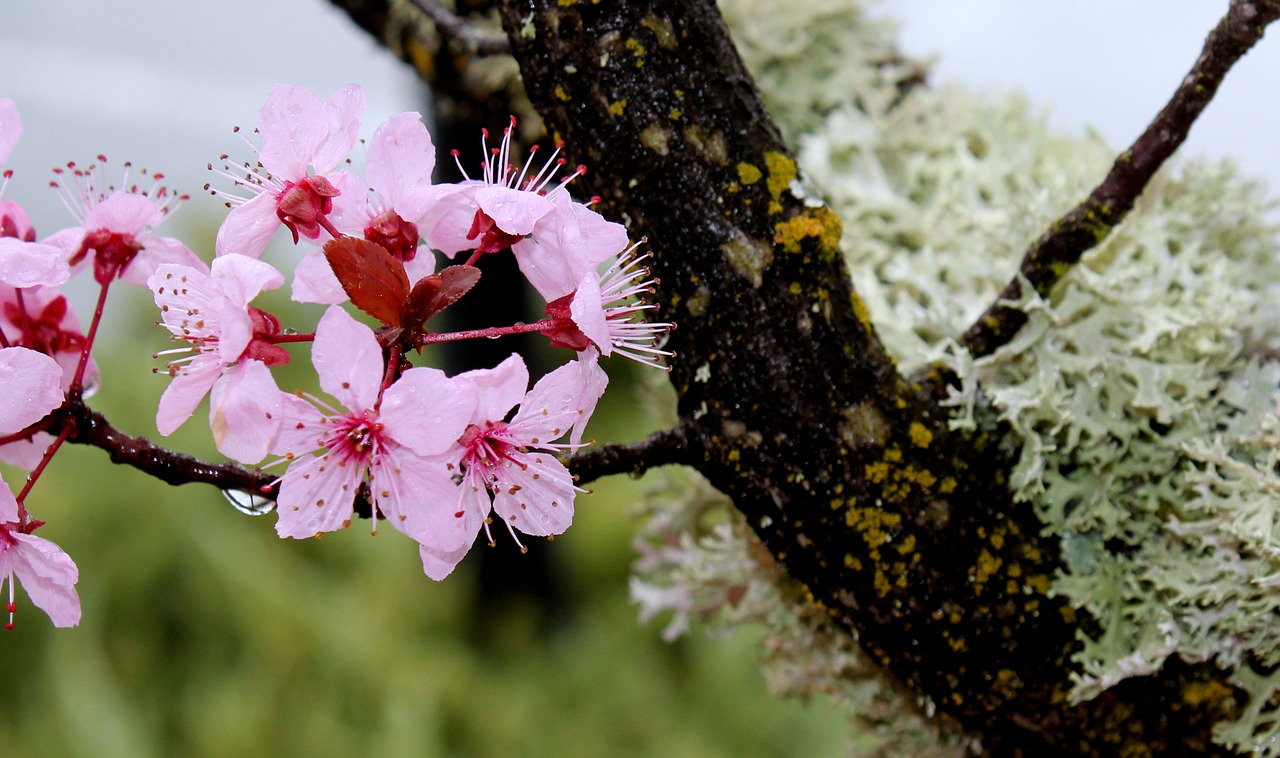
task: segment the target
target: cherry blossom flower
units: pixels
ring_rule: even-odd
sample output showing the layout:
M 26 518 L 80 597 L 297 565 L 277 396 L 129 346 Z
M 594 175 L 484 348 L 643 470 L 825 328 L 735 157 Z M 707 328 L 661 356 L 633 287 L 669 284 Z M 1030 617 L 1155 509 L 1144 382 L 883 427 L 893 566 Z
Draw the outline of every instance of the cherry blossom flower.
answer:
M 50 245 L 35 243 L 36 236 L 29 217 L 17 202 L 0 200 L 0 282 L 15 287 L 29 287 L 41 285 L 57 286 L 66 281 L 70 273 L 59 248 Z M 9 98 L 0 98 L 0 162 L 6 160 L 21 133 L 21 124 L 15 103 Z M 12 172 L 7 170 L 0 174 L 0 197 L 2 197 Z
M 595 274 L 602 263 L 624 253 L 629 241 L 625 227 L 605 219 L 598 213 L 570 198 L 567 192 L 559 191 L 550 195 L 553 210 L 537 221 L 531 235 L 513 244 L 512 249 L 522 272 L 536 290 L 549 302 L 574 291 L 583 276 Z
M 452 469 L 460 468 L 461 482 L 456 498 L 455 516 L 464 523 L 469 539 L 456 550 L 441 550 L 425 543 L 419 548 L 426 575 L 439 581 L 449 574 L 464 556 L 482 525 L 492 545 L 493 541 L 488 525 L 489 513 L 496 512 L 518 543 L 517 530 L 533 537 L 562 534 L 572 521 L 576 489 L 569 471 L 554 455 L 580 446 L 574 443 L 555 443 L 588 415 L 604 386 L 592 383 L 578 361 L 566 364 L 541 379 L 526 395 L 529 375 L 523 360 L 514 354 L 497 367 L 467 372 L 454 378 L 474 384 L 479 397 L 474 413 L 454 447 L 443 456 Z M 503 421 L 516 404 L 521 407 L 510 421 Z
M 340 191 L 336 185 L 342 173 L 332 171 L 354 147 L 366 100 L 363 91 L 356 85 L 343 86 L 323 102 L 304 86 L 279 84 L 272 88 L 259 112 L 259 129 L 262 139 L 257 165 L 244 164 L 244 175 L 234 175 L 227 170 L 222 173 L 250 192 L 248 196 L 225 195 L 233 209 L 219 229 L 216 242 L 216 255 L 238 253 L 258 257 L 280 224 L 289 229 L 296 245 L 300 238 L 317 239 L 333 208 L 333 201 Z
M 434 257 L 429 253 L 418 255 L 419 228 L 433 202 L 431 176 L 435 162 L 435 149 L 429 133 L 416 112 L 406 112 L 394 116 L 377 129 L 369 145 L 366 167 L 367 187 L 355 174 L 346 174 L 334 182 L 341 193 L 334 199 L 332 221 L 338 230 L 379 244 L 404 264 L 411 285 L 434 271 Z M 295 273 L 293 299 L 304 302 L 341 303 L 347 296 L 321 252 L 315 251 L 301 260 Z
M 78 569 L 68 555 L 53 542 L 29 533 L 42 522 L 30 521 L 24 526 L 20 521 L 18 504 L 7 486 L 0 486 L 0 592 L 8 582 L 8 597 L 6 607 L 9 617 L 4 627 L 12 629 L 16 608 L 15 585 L 20 580 L 34 605 L 45 611 L 56 627 L 72 627 L 78 625 L 81 615 L 80 601 L 74 586 L 78 580 Z
M 50 357 L 24 347 L 0 348 L 0 386 L 3 390 L 0 394 L 0 436 L 18 432 L 45 417 L 48 413 L 62 404 L 64 397 L 61 387 L 62 369 Z
M 608 356 L 614 353 L 648 365 L 660 366 L 661 359 L 672 354 L 656 347 L 655 342 L 673 328 L 670 323 L 645 321 L 638 317 L 645 311 L 655 309 L 656 305 L 639 301 L 640 296 L 652 293 L 652 280 L 645 280 L 649 273 L 641 264 L 643 259 L 632 256 L 634 247 L 613 262 L 602 276 L 589 272 L 583 275 L 574 291 L 549 303 L 545 310 L 556 325 L 543 332 L 552 339 L 553 344 L 581 351 L 592 345 L 603 355 Z
M 212 391 L 210 423 L 219 452 L 245 463 L 256 463 L 266 455 L 281 423 L 280 392 L 268 367 L 287 363 L 290 354 L 270 340 L 281 332 L 276 318 L 248 304 L 262 291 L 283 285 L 283 276 L 269 264 L 247 256 L 232 254 L 214 260 L 210 273 L 187 266 L 163 264 L 148 281 L 165 325 L 176 339 L 188 341 L 192 346 L 164 353 L 184 352 L 193 355 L 169 362 L 168 372 L 174 379 L 161 397 L 156 422 L 161 435 L 170 435 L 188 419 L 204 396 Z
M 150 175 L 151 186 L 144 190 L 129 181 L 127 164 L 122 189 L 116 190 L 101 177 L 106 158 L 98 155 L 98 162 L 82 170 L 73 163 L 54 171 L 60 178 L 52 184 L 62 190 L 64 202 L 81 226 L 64 229 L 44 241 L 61 249 L 74 272 L 86 264 L 92 252 L 95 281 L 105 286 L 118 277 L 135 284 L 143 284 L 161 263 L 171 263 L 196 266 L 201 265 L 197 256 L 177 239 L 158 236 L 153 232 L 186 196 L 173 194 L 162 184 L 163 174 Z
M 435 368 L 410 368 L 381 394 L 384 369 L 382 351 L 372 331 L 337 306 L 328 308 L 317 328 L 312 357 L 322 388 L 349 410 L 319 409 L 314 403 L 286 394 L 286 419 L 273 451 L 291 461 L 279 484 L 277 533 L 282 537 L 307 538 L 348 526 L 352 516 L 354 499 L 368 475 L 368 493 L 379 512 L 397 529 L 435 550 L 452 551 L 475 534 L 463 532 L 464 524 L 453 516 L 457 489 L 450 472 L 442 464 L 428 459 L 447 450 L 463 432 L 476 404 L 476 392 L 469 383 L 452 380 Z
M 433 188 L 433 207 L 423 225 L 422 233 L 432 247 L 451 257 L 462 251 L 475 250 L 477 254 L 497 251 L 508 247 L 534 232 L 537 222 L 556 208 L 549 195 L 562 188 L 586 170 L 581 166 L 554 185 L 555 177 L 566 162 L 558 157 L 560 145 L 540 169 L 533 171 L 532 165 L 538 149 L 532 148 L 524 166 L 518 168 L 510 162 L 510 143 L 516 122 L 514 116 L 504 133 L 500 147 L 490 150 L 487 145 L 488 131 L 483 131 L 482 146 L 487 155 L 481 179 L 471 179 L 459 162 L 458 167 L 467 178 L 462 183 L 441 185 Z M 454 151 L 455 162 L 459 153 Z

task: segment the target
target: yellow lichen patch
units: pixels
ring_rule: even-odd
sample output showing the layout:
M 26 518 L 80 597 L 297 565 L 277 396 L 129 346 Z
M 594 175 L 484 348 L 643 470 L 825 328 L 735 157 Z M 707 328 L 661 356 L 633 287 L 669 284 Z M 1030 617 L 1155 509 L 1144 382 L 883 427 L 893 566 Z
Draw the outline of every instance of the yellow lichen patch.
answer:
M 634 54 L 636 59 L 634 64 L 638 68 L 643 68 L 645 61 L 644 59 L 646 52 L 644 45 L 638 40 L 634 38 L 629 38 L 623 45 Z
M 871 464 L 867 464 L 865 468 L 865 475 L 868 480 L 873 483 L 880 483 L 885 481 L 888 477 L 890 468 L 888 463 L 884 462 L 879 462 Z
M 557 5 L 561 7 L 570 7 L 576 4 L 578 0 L 557 0 Z
M 944 495 L 952 493 L 956 488 L 958 483 L 954 477 L 946 476 L 942 480 L 939 486 L 939 492 Z
M 916 544 L 916 535 L 908 534 L 895 548 L 900 554 L 905 555 L 915 550 Z
M 896 447 L 890 447 L 884 453 L 884 460 L 892 463 L 896 463 L 902 461 L 902 453 L 900 449 Z
M 1182 698 L 1185 703 L 1194 706 L 1198 706 L 1207 702 L 1211 703 L 1223 700 L 1233 695 L 1232 690 L 1221 682 L 1215 681 L 1193 682 L 1183 686 Z
M 764 157 L 769 176 L 767 184 L 770 195 L 776 200 L 780 198 L 781 194 L 798 175 L 794 161 L 784 154 L 776 151 L 767 151 Z
M 967 648 L 967 644 L 964 638 L 952 638 L 947 640 L 953 651 L 958 652 L 964 652 Z
M 554 95 L 558 100 L 565 101 L 570 100 L 570 96 L 562 85 L 557 85 L 554 90 Z
M 975 568 L 974 576 L 976 584 L 983 584 L 994 574 L 998 571 L 1003 564 L 1003 560 L 993 555 L 984 548 L 979 555 Z
M 617 116 L 621 116 L 624 114 L 627 103 L 627 99 L 621 99 L 611 103 L 608 109 L 610 114 Z
M 913 422 L 909 428 L 909 435 L 914 445 L 923 448 L 927 448 L 931 443 L 933 439 L 933 434 L 924 425 L 919 422 Z
M 670 118 L 673 120 L 679 120 L 682 116 L 682 111 L 679 109 L 672 109 L 670 112 Z
M 805 239 L 816 239 L 818 251 L 828 255 L 833 255 L 838 252 L 840 239 L 843 229 L 840 217 L 824 205 L 817 208 L 806 209 L 801 214 L 775 225 L 775 242 L 783 246 L 784 250 L 791 253 L 801 252 Z M 772 182 L 772 177 L 767 181 Z
M 846 554 L 844 557 L 844 563 L 845 567 L 857 571 L 862 569 L 862 565 L 860 560 L 850 554 Z
M 1028 577 L 1025 584 L 1038 594 L 1046 595 L 1049 591 L 1051 582 L 1050 577 L 1042 574 L 1039 574 Z
M 869 331 L 873 330 L 870 313 L 869 309 L 857 293 L 851 293 L 851 306 L 855 317 L 862 326 Z M 899 408 L 905 407 L 905 401 L 899 400 Z
M 869 547 L 875 549 L 888 542 L 891 538 L 889 531 L 897 527 L 901 522 L 901 517 L 897 514 L 885 511 L 879 508 L 851 506 L 846 511 L 846 524 L 860 533 Z
M 416 41 L 410 40 L 406 49 L 409 61 L 415 70 L 424 81 L 433 81 L 436 75 L 435 64 L 435 57 L 430 49 Z
M 762 171 L 754 165 L 744 162 L 737 163 L 737 170 L 740 182 L 744 185 L 752 185 L 759 181 L 763 176 Z
M 728 153 L 727 142 L 723 133 L 718 130 L 708 130 L 697 125 L 691 125 L 684 130 L 684 137 L 691 145 L 716 165 L 723 166 L 728 163 Z

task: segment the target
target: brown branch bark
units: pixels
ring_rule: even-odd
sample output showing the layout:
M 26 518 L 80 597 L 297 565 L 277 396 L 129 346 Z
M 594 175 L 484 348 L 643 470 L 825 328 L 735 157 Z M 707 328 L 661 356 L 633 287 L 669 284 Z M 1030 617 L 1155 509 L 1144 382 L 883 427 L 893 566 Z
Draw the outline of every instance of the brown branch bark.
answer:
M 1054 223 L 1029 247 L 1020 265 L 1020 276 L 1011 280 L 994 304 L 967 329 L 960 342 L 976 357 L 987 355 L 1010 341 L 1026 321 L 1026 314 L 1004 304 L 1022 297 L 1022 277 L 1043 297 L 1085 253 L 1102 242 L 1129 212 L 1156 172 L 1185 140 L 1193 123 L 1208 105 L 1229 70 L 1261 38 L 1266 27 L 1280 16 L 1280 1 L 1232 0 L 1228 12 L 1208 35 L 1200 55 L 1167 104 L 1131 146 L 1117 158 L 1106 178 L 1078 205 Z

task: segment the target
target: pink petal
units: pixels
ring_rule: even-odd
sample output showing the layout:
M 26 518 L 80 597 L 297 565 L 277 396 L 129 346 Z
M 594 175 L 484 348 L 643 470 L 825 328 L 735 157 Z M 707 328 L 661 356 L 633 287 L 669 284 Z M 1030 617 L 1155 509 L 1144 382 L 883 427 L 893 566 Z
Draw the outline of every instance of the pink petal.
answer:
M 78 251 L 85 238 L 85 229 L 81 227 L 72 227 L 58 231 L 45 238 L 43 243 L 55 247 L 62 251 L 64 259 L 68 260 L 74 256 Z M 91 261 L 91 256 L 85 256 L 81 261 L 71 267 L 71 273 L 76 274 L 88 267 Z
M 83 226 L 90 230 L 107 230 L 114 233 L 131 236 L 137 236 L 158 225 L 164 218 L 159 206 L 148 196 L 123 190 L 118 190 L 99 202 L 92 204 L 83 221 Z
M 8 98 L 0 98 L 0 162 L 6 161 L 21 133 L 22 128 L 18 110 L 13 100 Z
M 243 308 L 263 291 L 279 288 L 284 282 L 284 276 L 272 266 L 255 258 L 235 253 L 229 253 L 214 260 L 211 267 L 211 277 L 223 295 L 233 303 Z
M 429 249 L 420 247 L 413 260 L 404 263 L 406 272 L 411 285 L 415 284 L 423 278 L 435 272 L 435 258 Z
M 238 253 L 258 258 L 266 247 L 272 235 L 282 225 L 277 214 L 277 197 L 269 192 L 264 192 L 231 210 L 218 230 L 215 246 L 215 255 L 220 256 L 232 253 Z
M 18 440 L 0 446 L 0 462 L 29 471 L 35 468 L 43 456 L 44 452 L 55 439 L 52 435 L 42 432 L 33 435 L 31 439 Z M 0 521 L 5 521 L 1 517 Z
M 475 202 L 496 224 L 504 232 L 514 235 L 526 235 L 531 233 L 539 219 L 551 212 L 554 206 L 550 200 L 535 192 L 518 190 L 500 186 L 484 186 L 475 192 Z
M 339 191 L 339 195 L 333 198 L 333 210 L 327 217 L 339 231 L 357 237 L 362 237 L 365 229 L 373 217 L 370 207 L 369 189 L 361 178 L 353 172 L 339 171 L 329 175 L 330 182 Z
M 371 492 L 379 509 L 393 527 L 419 542 L 431 544 L 443 550 L 453 550 L 468 545 L 474 539 L 475 529 L 468 532 L 465 520 L 455 517 L 454 505 L 458 495 L 452 476 L 442 463 L 429 461 L 414 455 L 407 448 L 391 445 L 384 448 L 380 457 L 371 467 Z
M 0 524 L 11 523 L 16 523 L 19 518 L 19 509 L 14 495 L 4 483 L 0 480 Z
M 358 85 L 349 84 L 340 88 L 330 95 L 325 105 L 325 109 L 328 122 L 328 132 L 326 137 L 317 148 L 310 161 L 317 173 L 325 173 L 347 158 L 358 138 L 360 123 L 366 103 L 366 95 Z
M 64 259 L 63 251 L 54 245 L 22 241 L 16 238 L 4 237 L 0 239 L 0 281 L 13 287 L 24 288 L 41 285 L 48 286 L 56 286 L 65 282 L 70 276 L 70 270 Z
M 213 385 L 210 407 L 210 423 L 217 449 L 226 456 L 246 464 L 255 464 L 266 456 L 280 428 L 282 419 L 281 394 L 268 367 L 259 360 L 247 360 L 225 370 L 220 380 Z
M 381 196 L 387 207 L 394 209 L 406 220 L 416 223 L 425 210 L 426 189 L 431 186 L 431 178 L 435 160 L 435 149 L 429 133 L 416 112 L 407 112 L 393 116 L 376 130 L 369 147 L 366 173 L 370 187 Z
M 56 627 L 72 627 L 78 625 L 81 615 L 80 601 L 74 587 L 78 579 L 78 569 L 68 555 L 53 542 L 34 535 L 11 533 L 10 537 L 18 542 L 12 548 L 0 550 L 0 577 L 11 571 L 18 578 L 34 605 L 45 611 Z
M 429 246 L 451 257 L 462 251 L 476 249 L 477 241 L 466 237 L 472 225 L 478 207 L 474 201 L 474 193 L 486 185 L 479 182 L 465 182 L 457 184 L 434 185 L 427 192 L 428 198 L 426 202 L 430 209 L 419 225 L 419 233 Z
M 21 347 L 0 348 L 0 411 L 0 434 L 10 434 L 15 433 L 40 420 L 62 404 L 64 397 L 61 387 L 62 369 L 52 358 L 41 353 Z
M 151 234 L 141 234 L 137 240 L 144 246 L 126 268 L 120 278 L 126 282 L 146 286 L 148 278 L 163 264 L 174 264 L 204 269 L 205 265 L 199 257 L 184 244 L 175 238 L 163 237 Z
M 471 548 L 471 543 L 459 548 L 449 549 L 440 548 L 432 544 L 420 543 L 420 554 L 425 575 L 434 580 L 440 581 L 449 576 Z
M 358 322 L 340 307 L 331 306 L 322 317 L 317 327 L 312 352 L 312 361 L 319 377 L 321 388 L 353 411 L 361 411 L 372 408 L 376 400 L 384 369 L 383 353 L 371 329 Z
M 282 393 L 278 396 L 281 406 L 281 422 L 278 434 L 269 451 L 275 455 L 294 457 L 299 457 L 315 451 L 323 447 L 324 439 L 328 431 L 324 417 L 311 403 L 291 393 Z
M 524 466 L 506 460 L 500 468 L 494 494 L 493 508 L 505 524 L 528 535 L 543 536 L 563 533 L 571 524 L 574 513 L 574 489 L 569 471 L 550 453 L 529 452 L 521 462 Z
M 354 498 L 364 473 L 364 465 L 340 465 L 327 455 L 318 457 L 307 456 L 294 460 L 289 466 L 283 478 L 277 502 L 278 521 L 276 529 L 279 536 L 302 539 L 337 530 L 348 525 L 352 516 Z
M 449 378 L 440 370 L 426 367 L 410 368 L 385 392 L 380 409 L 380 419 L 388 436 L 396 442 L 409 448 L 419 455 L 435 455 L 443 452 L 456 442 L 472 419 L 478 400 L 478 390 L 472 382 Z
M 578 353 L 577 365 L 581 373 L 582 396 L 578 404 L 579 412 L 578 417 L 574 422 L 569 441 L 572 446 L 580 445 L 586 426 L 606 388 L 609 380 L 607 373 L 599 366 L 599 354 L 592 348 Z
M 592 271 L 584 275 L 579 282 L 570 305 L 570 313 L 573 321 L 580 331 L 597 346 L 603 355 L 608 356 L 612 351 L 612 344 L 602 300 L 599 275 Z
M 223 365 L 216 354 L 206 353 L 197 356 L 182 369 L 173 379 L 162 395 L 159 404 L 156 420 L 157 430 L 163 435 L 168 436 L 188 420 L 200 402 L 210 390 L 221 375 Z
M 322 251 L 317 249 L 309 253 L 301 259 L 295 269 L 291 297 L 294 301 L 335 305 L 348 301 L 348 297 L 340 282 L 334 274 Z
M 479 394 L 473 422 L 482 424 L 487 421 L 495 421 L 502 420 L 510 409 L 522 400 L 528 385 L 528 371 L 522 358 L 517 354 L 513 354 L 495 368 L 472 370 L 459 375 L 456 379 L 473 382 Z
M 581 414 L 585 393 L 585 376 L 578 362 L 572 361 L 542 377 L 520 402 L 520 408 L 509 424 L 509 432 L 537 446 L 545 446 L 570 431 Z
M 571 200 L 566 192 L 557 192 L 550 196 L 556 209 L 541 219 L 531 236 L 516 243 L 512 248 L 522 272 L 538 292 L 549 302 L 572 292 L 583 275 L 597 270 L 600 263 L 625 249 L 628 243 L 626 229 L 622 225 L 607 221 L 595 211 Z
M 306 87 L 301 85 L 277 84 L 272 88 L 259 112 L 259 129 L 263 142 L 258 159 L 266 169 L 278 179 L 296 182 L 306 177 L 308 165 L 312 164 L 321 144 L 329 137 L 329 118 L 324 104 Z

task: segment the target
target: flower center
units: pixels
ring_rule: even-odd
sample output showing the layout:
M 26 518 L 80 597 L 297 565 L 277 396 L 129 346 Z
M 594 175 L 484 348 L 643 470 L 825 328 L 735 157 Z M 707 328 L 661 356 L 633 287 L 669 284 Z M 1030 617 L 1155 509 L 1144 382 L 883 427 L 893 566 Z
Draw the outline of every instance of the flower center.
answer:
M 417 226 L 405 220 L 393 210 L 388 210 L 371 220 L 364 232 L 365 239 L 380 245 L 402 262 L 412 261 L 416 255 L 419 238 Z
M 318 239 L 322 223 L 333 208 L 332 198 L 339 195 L 340 191 L 322 176 L 311 176 L 298 183 L 291 182 L 287 183 L 277 202 L 277 215 L 281 221 L 292 233 L 294 244 L 298 243 L 300 235 L 310 239 Z
M 118 276 L 129 264 L 143 247 L 132 234 L 113 232 L 107 229 L 99 229 L 86 234 L 80 248 L 67 263 L 74 265 L 84 259 L 90 252 L 94 252 L 94 278 L 100 285 L 106 286 Z

